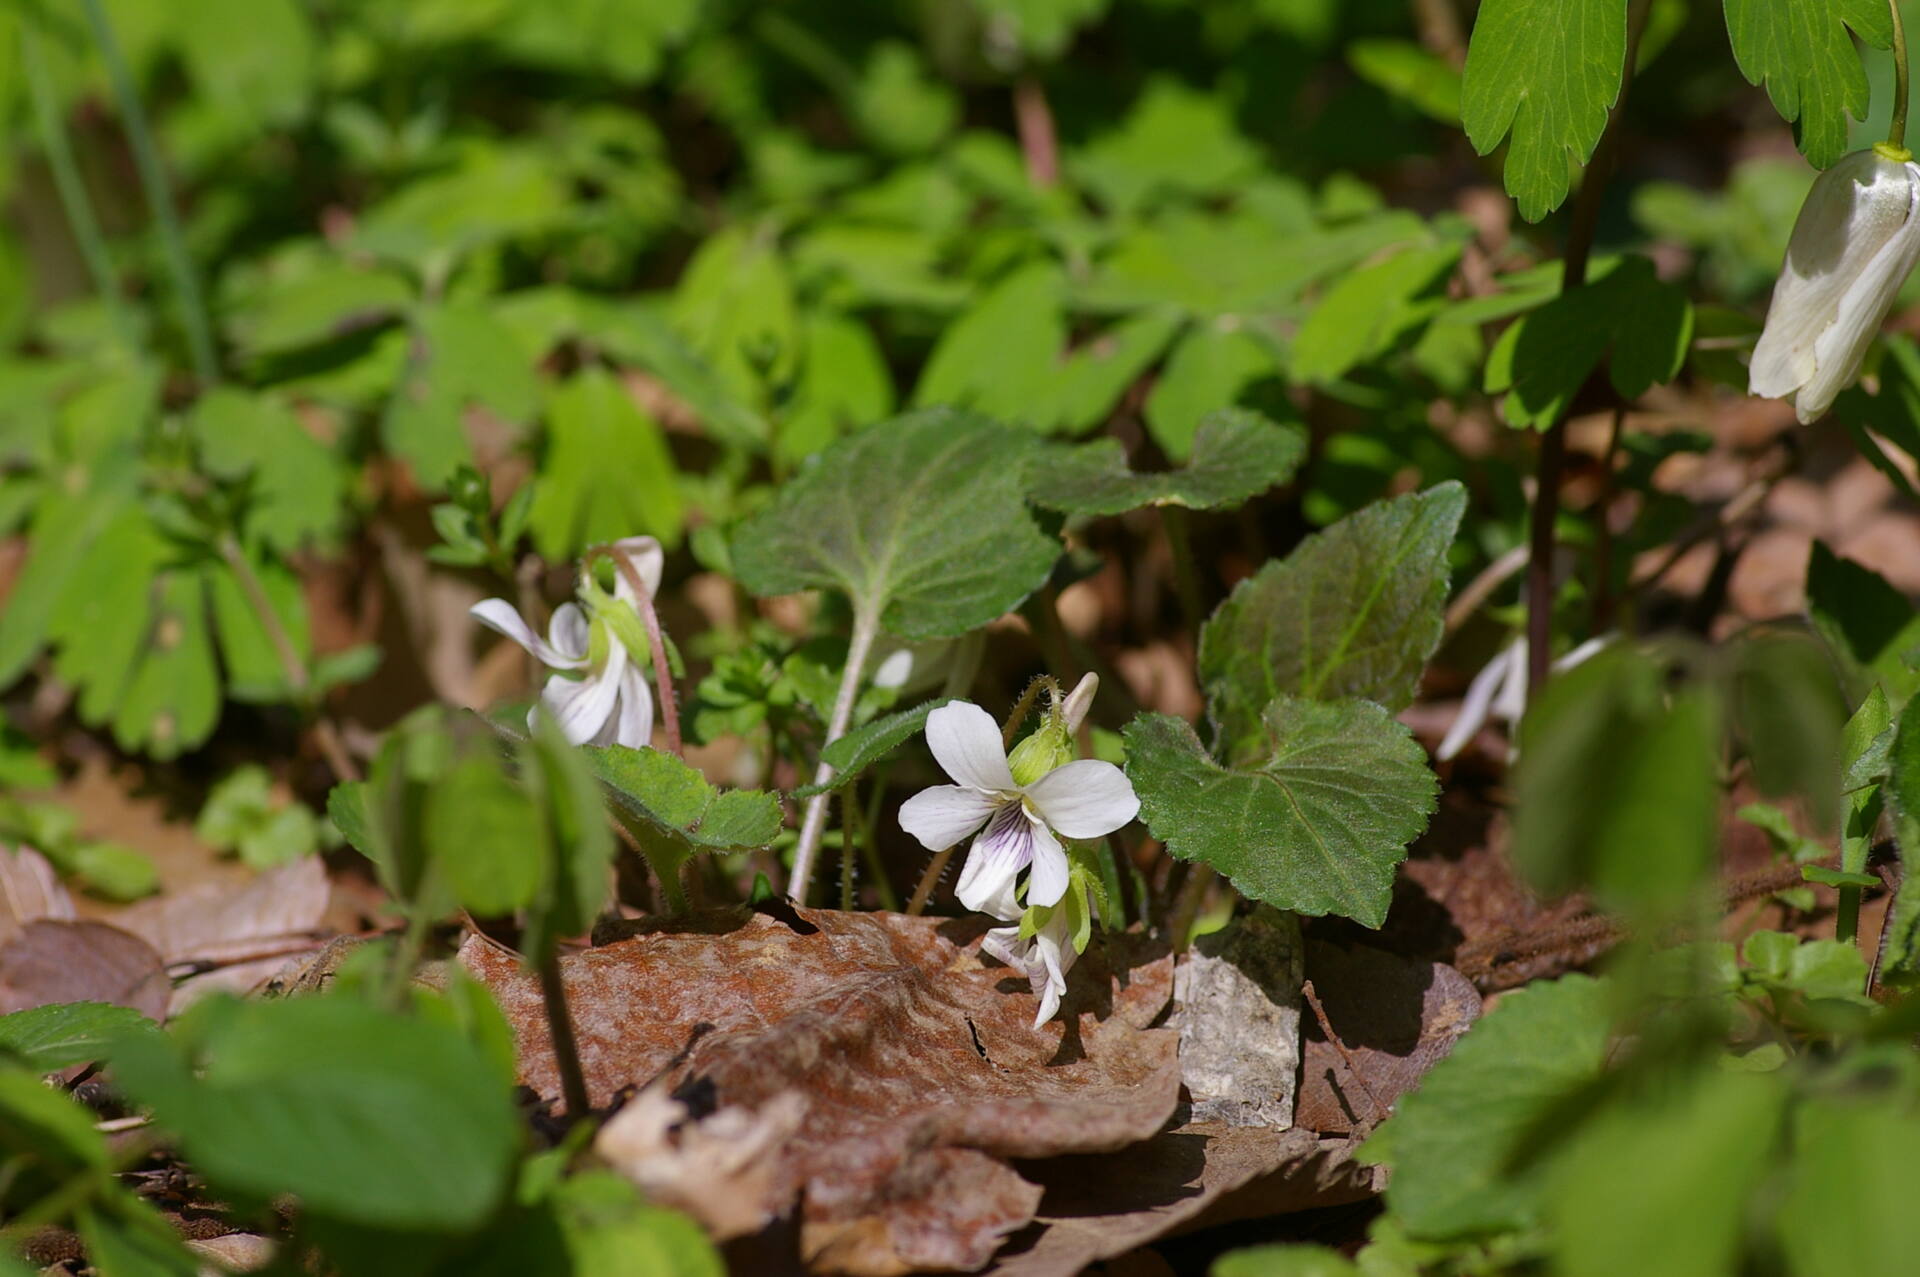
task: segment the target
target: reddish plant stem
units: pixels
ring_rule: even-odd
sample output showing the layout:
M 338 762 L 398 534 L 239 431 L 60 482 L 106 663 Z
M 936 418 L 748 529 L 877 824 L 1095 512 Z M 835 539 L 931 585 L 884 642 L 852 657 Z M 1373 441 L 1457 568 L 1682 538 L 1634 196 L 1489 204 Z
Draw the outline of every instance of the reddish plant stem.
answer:
M 669 752 L 677 756 L 683 755 L 683 745 L 670 664 L 653 597 L 628 555 L 616 546 L 608 545 L 599 550 L 610 558 L 636 597 L 640 613 L 648 635 L 661 718 Z
M 1036 187 L 1049 188 L 1058 181 L 1058 149 L 1055 123 L 1043 86 L 1037 76 L 1029 71 L 1016 80 L 1013 91 L 1016 124 L 1029 178 Z

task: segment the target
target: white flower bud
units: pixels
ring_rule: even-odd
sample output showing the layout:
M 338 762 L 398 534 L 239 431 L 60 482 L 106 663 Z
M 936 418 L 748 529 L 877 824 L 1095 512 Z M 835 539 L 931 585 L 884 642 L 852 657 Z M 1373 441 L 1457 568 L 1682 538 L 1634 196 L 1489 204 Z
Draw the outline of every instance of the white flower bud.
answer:
M 1865 353 L 1920 253 L 1920 166 L 1876 148 L 1849 154 L 1817 178 L 1797 218 L 1763 331 L 1751 360 L 1750 394 L 1767 397 L 1793 397 L 1800 422 L 1808 423 L 1819 417 L 1857 376 Z

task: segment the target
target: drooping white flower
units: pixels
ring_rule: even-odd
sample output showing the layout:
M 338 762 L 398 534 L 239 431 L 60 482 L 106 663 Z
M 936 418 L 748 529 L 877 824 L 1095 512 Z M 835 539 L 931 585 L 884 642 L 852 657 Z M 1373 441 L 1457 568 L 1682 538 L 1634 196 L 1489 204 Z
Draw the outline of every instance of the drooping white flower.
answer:
M 927 741 L 936 760 L 956 784 L 931 787 L 909 799 L 900 809 L 900 824 L 931 851 L 946 850 L 977 831 L 955 891 L 966 908 L 978 910 L 1010 889 L 1021 870 L 1032 867 L 1026 898 L 1028 905 L 1057 904 L 1069 885 L 1068 858 L 1056 835 L 1077 839 L 1102 837 L 1132 820 L 1140 807 L 1130 783 L 1117 766 L 1098 760 L 1032 763 L 1042 756 L 1025 742 L 1014 753 L 1037 774 L 1018 784 L 995 722 L 987 712 L 971 702 L 954 701 L 929 713 L 926 726 Z M 1064 719 L 1049 718 L 1050 731 L 1064 730 Z
M 1527 641 L 1523 636 L 1498 653 L 1472 680 L 1453 723 L 1434 754 L 1441 762 L 1455 757 L 1492 718 L 1511 726 L 1522 718 L 1526 710 L 1529 679 Z M 1609 634 L 1589 639 L 1554 661 L 1552 667 L 1557 673 L 1573 668 L 1603 649 L 1614 637 Z
M 1010 878 L 992 898 L 984 902 L 982 911 L 1013 925 L 991 929 L 982 940 L 981 950 L 1025 975 L 1039 1004 L 1033 1024 L 1036 1029 L 1055 1015 L 1066 990 L 1065 976 L 1079 955 L 1071 942 L 1071 926 L 1068 908 L 1063 906 L 1050 909 L 1045 921 L 1029 936 L 1022 940 L 1020 922 L 1024 911 L 1015 899 L 1013 883 Z
M 580 593 L 587 606 L 571 601 L 556 609 L 544 641 L 506 599 L 491 598 L 474 605 L 469 613 L 482 623 L 515 641 L 556 673 L 550 677 L 527 719 L 531 730 L 537 713 L 548 712 L 572 744 L 646 746 L 652 738 L 654 703 L 636 606 L 639 602 L 624 573 L 615 573 L 615 592 L 611 599 L 596 587 L 583 564 Z M 613 543 L 632 563 L 650 595 L 659 592 L 665 555 L 657 539 L 641 535 Z
M 1819 417 L 1857 376 L 1867 350 L 1920 253 L 1920 166 L 1905 154 L 1877 147 L 1847 155 L 1817 178 L 1799 213 L 1750 368 L 1750 394 L 1766 397 L 1793 397 L 1799 421 L 1809 423 Z

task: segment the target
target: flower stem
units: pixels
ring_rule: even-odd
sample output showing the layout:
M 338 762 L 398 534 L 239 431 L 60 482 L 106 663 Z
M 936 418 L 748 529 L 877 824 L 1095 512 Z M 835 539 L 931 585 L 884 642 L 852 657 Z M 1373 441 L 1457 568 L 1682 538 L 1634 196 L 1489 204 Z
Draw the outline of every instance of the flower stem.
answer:
M 125 305 L 102 232 L 78 168 L 46 66 L 44 48 L 32 22 L 21 24 L 22 62 L 39 137 L 64 213 L 113 328 L 131 350 L 138 346 L 138 334 Z
M 935 854 L 925 868 L 905 911 L 908 916 L 917 916 L 922 914 L 940 878 L 958 846 L 954 844 Z
M 1909 62 L 1900 0 L 1889 0 L 1893 35 L 1892 50 L 1894 65 L 1894 78 L 1892 111 L 1887 142 L 1889 146 L 1904 153 L 1909 101 Z
M 661 718 L 669 753 L 682 757 L 684 751 L 671 668 L 653 596 L 628 555 L 616 546 L 609 545 L 601 548 L 635 594 L 648 637 Z
M 1551 673 L 1552 653 L 1553 564 L 1561 478 L 1566 451 L 1564 416 L 1548 427 L 1539 447 L 1526 579 L 1528 662 L 1527 700 L 1530 705 L 1542 692 Z M 1621 86 L 1572 208 L 1562 278 L 1562 295 L 1584 287 L 1599 220 L 1601 197 L 1617 156 L 1621 120 L 1634 73 L 1640 39 L 1650 7 L 1650 0 L 1636 0 L 1629 12 Z
M 101 1 L 81 0 L 105 65 L 151 212 L 154 217 L 179 303 L 196 377 L 203 387 L 219 381 L 211 330 L 204 301 L 192 267 L 163 166 L 134 82 Z
M 846 662 L 822 746 L 823 750 L 846 733 L 870 651 L 878 633 L 878 616 L 871 606 L 863 604 L 856 609 Z M 828 791 L 817 794 L 810 800 L 802 821 L 788 893 L 796 903 L 803 904 L 823 833 L 832 793 Z M 817 767 L 813 784 L 824 784 L 832 778 L 835 769 L 823 761 Z
M 540 957 L 537 966 L 547 1020 L 569 1124 L 585 1118 L 591 1109 L 573 1024 L 566 998 L 564 983 L 557 950 L 549 943 Z

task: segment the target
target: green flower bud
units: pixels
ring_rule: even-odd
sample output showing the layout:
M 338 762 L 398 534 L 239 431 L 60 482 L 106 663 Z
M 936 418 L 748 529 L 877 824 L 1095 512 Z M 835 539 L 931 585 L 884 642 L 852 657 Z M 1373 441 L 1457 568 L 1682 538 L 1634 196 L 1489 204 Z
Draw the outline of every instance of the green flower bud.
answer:
M 1016 746 L 1007 758 L 1014 782 L 1022 787 L 1030 784 L 1075 758 L 1072 738 L 1057 708 L 1049 708 L 1039 727 Z

